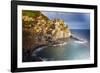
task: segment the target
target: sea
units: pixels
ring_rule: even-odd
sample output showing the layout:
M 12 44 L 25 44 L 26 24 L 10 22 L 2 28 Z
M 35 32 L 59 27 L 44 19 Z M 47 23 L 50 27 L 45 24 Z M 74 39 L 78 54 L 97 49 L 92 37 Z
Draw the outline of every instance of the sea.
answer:
M 35 52 L 33 52 L 33 57 L 35 54 L 35 56 L 40 58 L 44 61 L 52 61 L 67 60 L 78 60 L 89 59 L 90 57 L 90 30 L 86 29 L 71 29 L 72 34 L 76 37 L 74 38 L 78 38 L 79 40 L 71 38 L 70 39 L 70 40 L 65 42 L 67 43 L 63 45 L 63 42 L 62 45 L 54 46 L 47 46 L 43 48 L 44 47 L 41 48 L 40 46 L 40 50 L 39 50 Z

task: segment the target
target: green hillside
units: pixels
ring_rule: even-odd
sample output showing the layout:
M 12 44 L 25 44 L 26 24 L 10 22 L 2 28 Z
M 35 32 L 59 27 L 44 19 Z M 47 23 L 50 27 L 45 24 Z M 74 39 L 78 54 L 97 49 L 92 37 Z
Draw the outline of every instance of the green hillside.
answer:
M 39 11 L 26 10 L 22 10 L 22 16 L 27 16 L 35 18 L 36 17 L 40 15 L 41 14 L 44 19 L 49 20 L 47 19 L 49 18 L 44 15 Z

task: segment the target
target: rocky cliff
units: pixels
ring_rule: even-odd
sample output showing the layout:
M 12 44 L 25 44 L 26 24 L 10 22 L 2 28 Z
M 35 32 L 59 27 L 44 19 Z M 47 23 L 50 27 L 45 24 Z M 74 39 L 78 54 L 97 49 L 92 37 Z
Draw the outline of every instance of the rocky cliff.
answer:
M 67 39 L 71 36 L 71 33 L 69 29 L 67 24 L 65 24 L 63 20 L 59 19 L 50 20 L 47 16 L 43 15 L 40 11 L 35 11 L 23 10 L 22 13 L 22 17 L 23 31 L 22 29 L 23 35 L 23 48 L 26 50 L 34 50 L 35 47 L 43 45 L 48 45 L 56 43 L 60 43 L 60 40 Z

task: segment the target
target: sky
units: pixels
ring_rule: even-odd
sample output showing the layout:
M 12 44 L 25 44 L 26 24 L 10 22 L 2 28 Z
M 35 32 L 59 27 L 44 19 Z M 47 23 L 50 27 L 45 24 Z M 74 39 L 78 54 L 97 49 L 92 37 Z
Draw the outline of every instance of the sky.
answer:
M 69 12 L 55 12 L 49 11 L 51 12 L 43 11 L 41 12 L 50 19 L 52 19 L 50 20 L 57 18 L 55 19 L 60 19 L 64 20 L 65 24 L 68 24 L 69 28 L 72 29 L 90 29 L 90 14 L 88 13 L 77 13 L 73 12 L 75 13 Z

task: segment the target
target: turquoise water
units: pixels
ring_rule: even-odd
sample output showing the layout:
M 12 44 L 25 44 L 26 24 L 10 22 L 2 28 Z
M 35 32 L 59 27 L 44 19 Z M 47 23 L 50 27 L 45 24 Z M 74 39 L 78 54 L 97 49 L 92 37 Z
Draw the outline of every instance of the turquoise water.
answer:
M 51 60 L 67 60 L 80 59 L 89 59 L 89 46 L 88 48 L 86 44 L 81 44 L 71 41 L 72 42 L 68 42 L 68 44 L 63 46 L 54 46 L 56 47 L 53 46 L 45 48 L 37 53 L 37 56 L 42 58 L 43 59 L 48 61 Z

